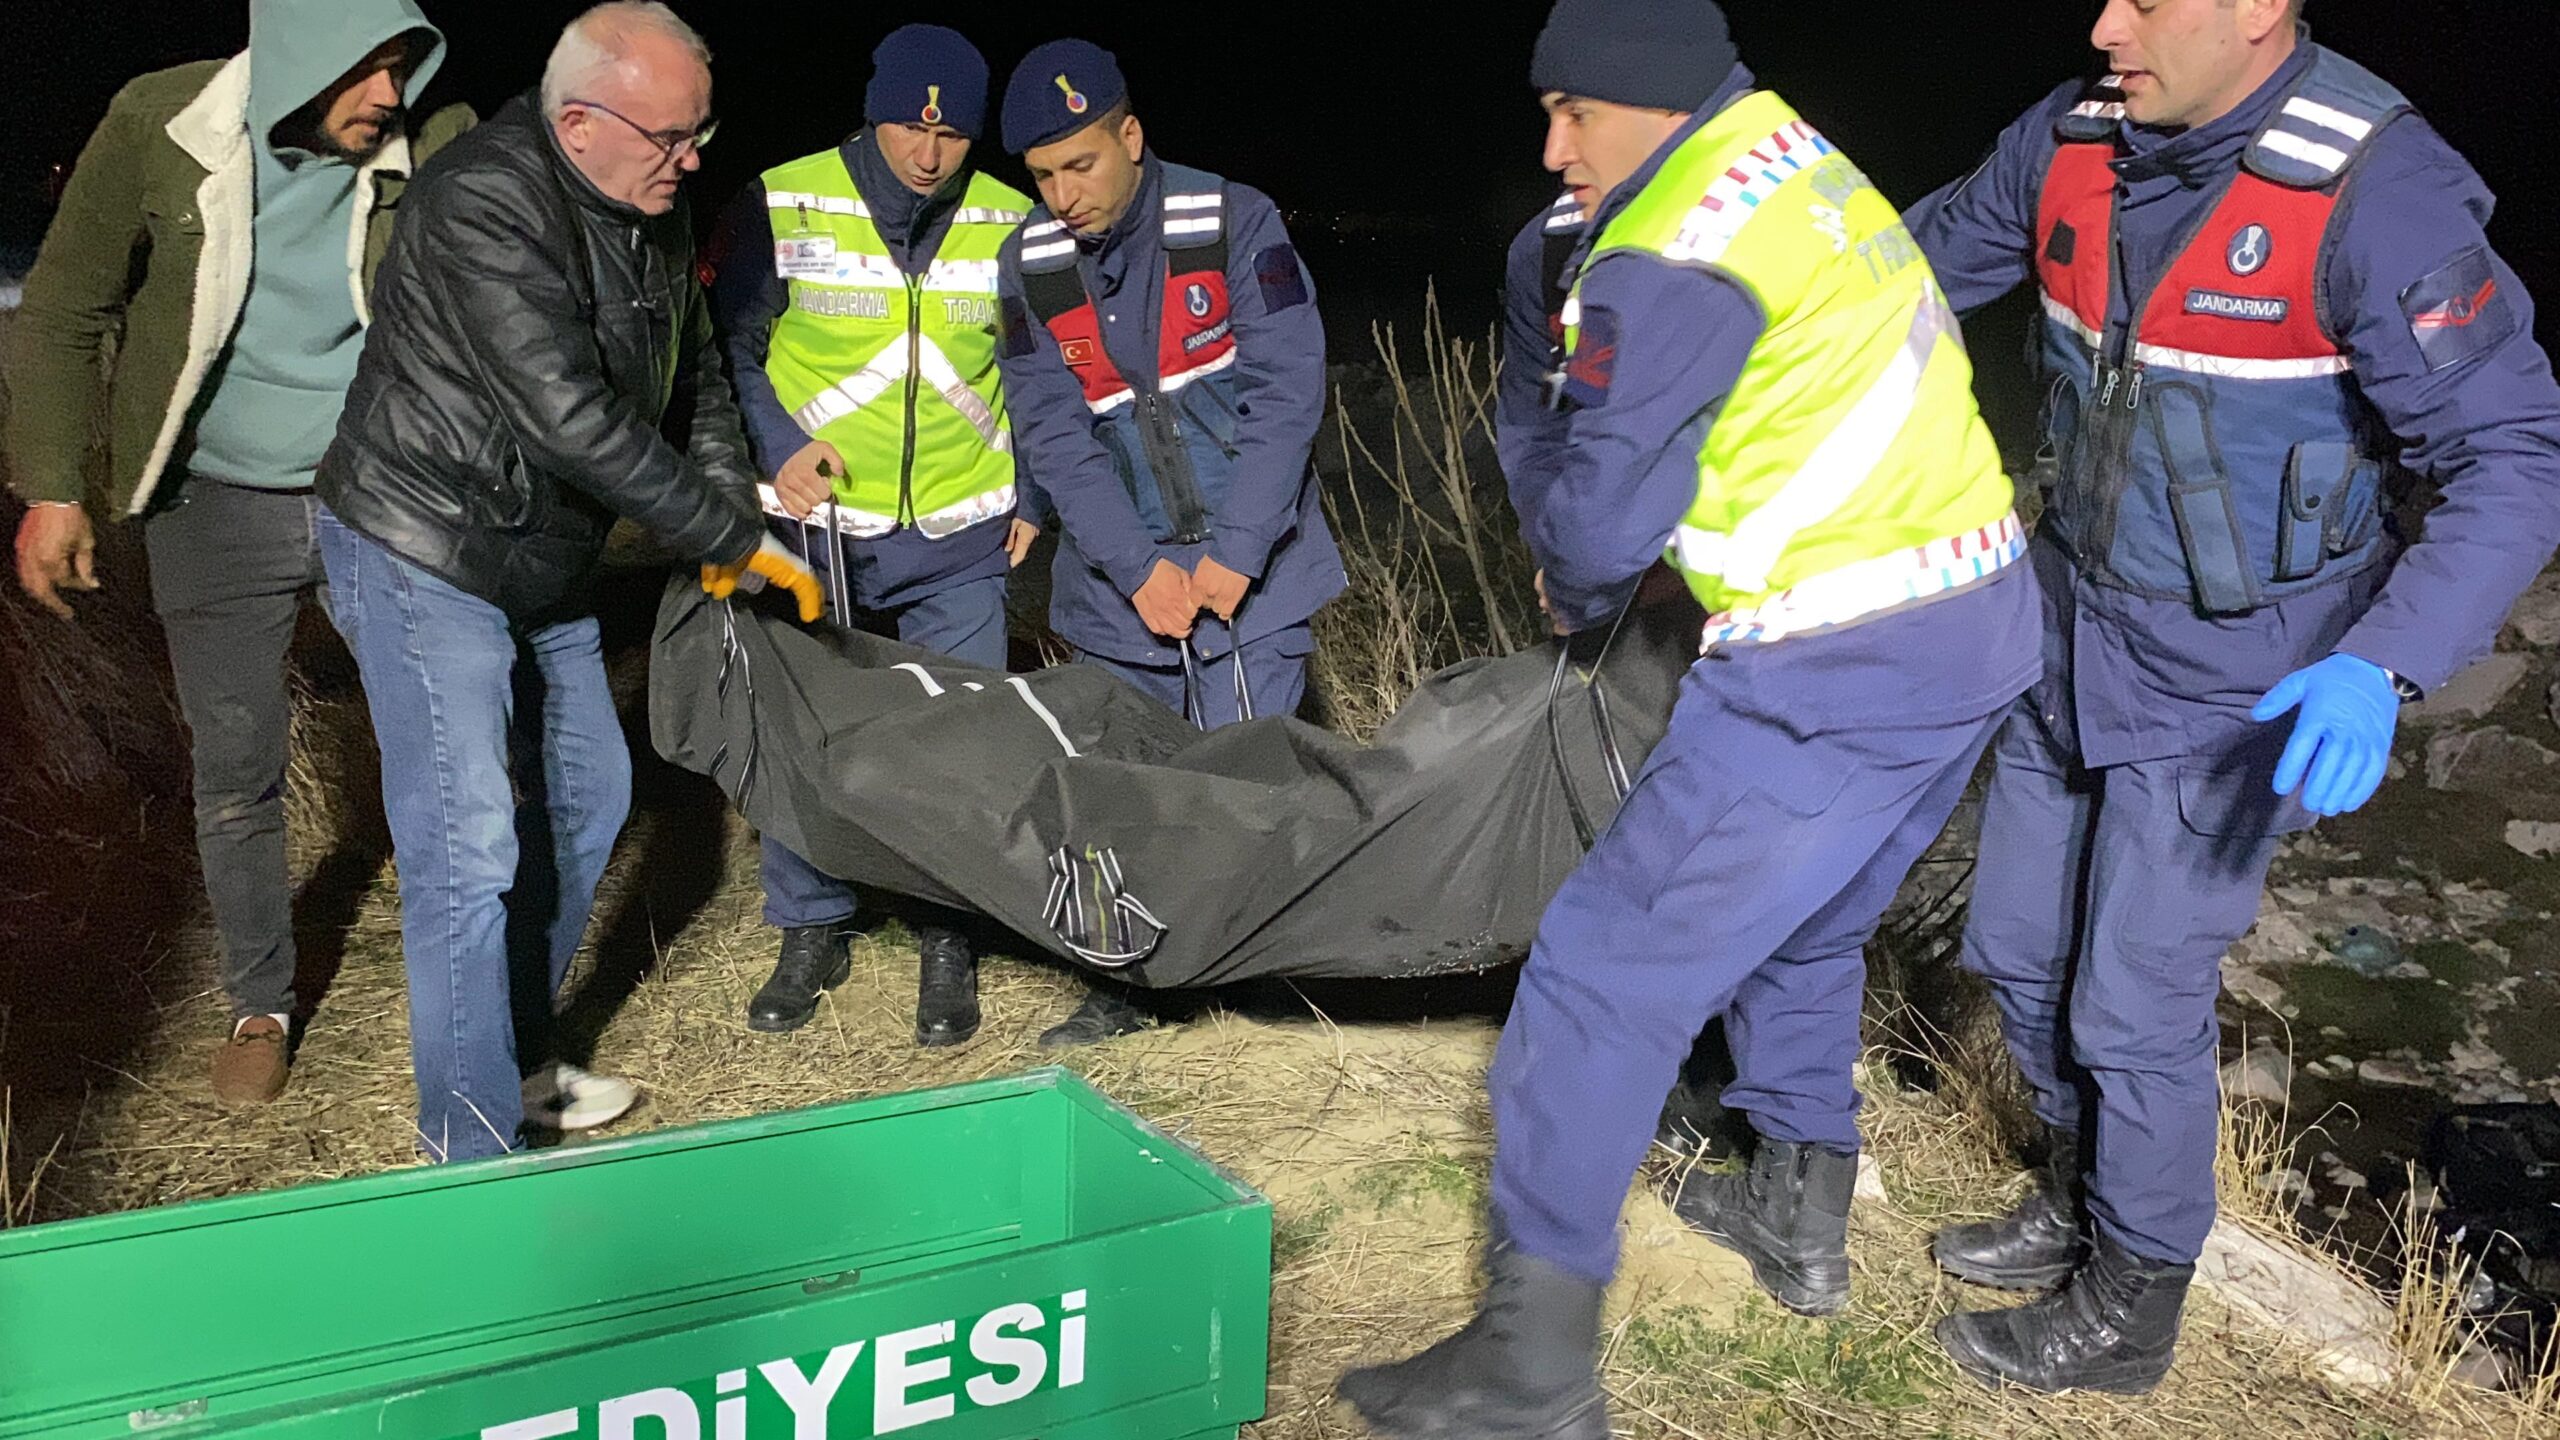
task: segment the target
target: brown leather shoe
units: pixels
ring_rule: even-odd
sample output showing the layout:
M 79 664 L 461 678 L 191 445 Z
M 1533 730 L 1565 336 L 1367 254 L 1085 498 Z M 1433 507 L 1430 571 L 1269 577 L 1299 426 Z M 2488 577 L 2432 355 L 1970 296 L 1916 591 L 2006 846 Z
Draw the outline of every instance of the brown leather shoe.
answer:
M 231 1038 L 215 1056 L 210 1084 L 217 1103 L 238 1109 L 260 1105 L 275 1099 L 285 1087 L 288 1074 L 287 1029 L 272 1016 L 259 1015 L 238 1022 Z

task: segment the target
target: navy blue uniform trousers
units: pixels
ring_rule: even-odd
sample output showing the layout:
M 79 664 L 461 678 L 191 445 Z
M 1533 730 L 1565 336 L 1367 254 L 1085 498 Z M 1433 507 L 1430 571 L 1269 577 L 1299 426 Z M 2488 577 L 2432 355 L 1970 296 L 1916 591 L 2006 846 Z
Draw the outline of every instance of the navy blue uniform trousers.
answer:
M 1312 626 L 1302 623 L 1252 641 L 1239 648 L 1183 666 L 1151 666 L 1091 652 L 1080 652 L 1076 661 L 1107 670 L 1208 731 L 1245 719 L 1295 715 L 1303 698 L 1313 643 Z
M 1615 819 L 1544 915 L 1489 1077 L 1497 1140 L 1492 1187 L 1496 1225 L 1521 1250 L 1595 1281 L 1614 1271 L 1618 1215 L 1677 1069 L 1706 1021 L 1729 1010 L 1743 1101 L 1766 1131 L 1856 1148 L 1854 1084 L 1864 946 L 1910 867 L 1943 829 L 2003 715 L 2039 671 L 2037 582 L 2023 562 L 1968 590 L 1844 629 L 1752 645 L 1720 646 L 1689 669 L 1670 724 Z

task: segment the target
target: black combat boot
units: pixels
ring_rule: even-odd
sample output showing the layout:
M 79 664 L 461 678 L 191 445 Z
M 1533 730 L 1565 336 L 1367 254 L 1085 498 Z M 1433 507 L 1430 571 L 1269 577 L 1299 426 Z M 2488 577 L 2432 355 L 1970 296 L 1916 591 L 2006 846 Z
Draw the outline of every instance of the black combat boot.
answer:
M 1146 1014 L 1138 1008 L 1124 987 L 1106 983 L 1091 984 L 1083 1003 L 1068 1019 L 1042 1033 L 1037 1042 L 1042 1049 L 1054 1050 L 1083 1046 L 1143 1029 Z
M 815 1013 L 821 994 L 848 979 L 850 972 L 849 936 L 842 927 L 831 925 L 785 929 L 774 973 L 749 1003 L 748 1024 L 752 1030 L 769 1033 L 789 1032 L 804 1026 Z
M 1931 1250 L 1938 1265 L 1949 1273 L 1981 1286 L 2011 1290 L 2051 1289 L 2063 1283 L 2088 1254 L 2088 1219 L 2080 1135 L 2055 1128 L 2047 1133 L 2048 1153 L 2036 1173 L 2036 1188 L 2009 1214 L 2001 1220 L 1950 1225 L 1936 1232 Z
M 1991 1386 L 2014 1385 L 2040 1391 L 2090 1390 L 2139 1395 L 2154 1390 L 2171 1366 L 2183 1303 L 2195 1267 L 2138 1257 L 2102 1233 L 2094 1243 L 2089 1258 L 2062 1291 L 2007 1310 L 1949 1314 L 1936 1327 L 1937 1338 L 1962 1371 Z
M 1790 1310 L 1809 1315 L 1836 1314 L 1847 1302 L 1850 1280 L 1846 1243 L 1849 1211 L 1857 1176 L 1857 1155 L 1761 1137 L 1749 1168 L 1740 1174 L 1689 1171 L 1670 1201 L 1682 1221 L 1748 1260 L 1759 1283 Z
M 1452 1337 L 1402 1362 L 1346 1372 L 1336 1390 L 1378 1435 L 1394 1440 L 1609 1440 L 1611 1428 L 1595 1372 L 1603 1287 L 1507 1247 L 1497 1247 L 1486 1259 L 1487 1293 L 1478 1315 Z
M 958 1045 L 973 1037 L 981 1023 L 976 961 L 966 938 L 944 927 L 919 927 L 919 983 L 915 1028 L 918 1046 L 936 1048 Z

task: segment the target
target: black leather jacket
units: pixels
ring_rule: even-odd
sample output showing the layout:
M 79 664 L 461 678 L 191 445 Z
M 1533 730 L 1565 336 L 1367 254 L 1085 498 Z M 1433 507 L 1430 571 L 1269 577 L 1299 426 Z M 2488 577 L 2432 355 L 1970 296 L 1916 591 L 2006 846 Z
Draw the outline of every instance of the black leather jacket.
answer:
M 764 532 L 755 501 L 754 474 L 695 270 L 691 228 L 685 208 L 652 218 L 600 194 L 561 152 L 534 96 L 521 96 L 433 159 L 410 184 L 373 299 L 374 323 L 333 444 L 317 473 L 317 492 L 342 522 L 413 564 L 527 622 L 565 618 L 586 608 L 606 535 L 616 516 L 630 517 L 686 559 L 733 563 L 754 550 Z

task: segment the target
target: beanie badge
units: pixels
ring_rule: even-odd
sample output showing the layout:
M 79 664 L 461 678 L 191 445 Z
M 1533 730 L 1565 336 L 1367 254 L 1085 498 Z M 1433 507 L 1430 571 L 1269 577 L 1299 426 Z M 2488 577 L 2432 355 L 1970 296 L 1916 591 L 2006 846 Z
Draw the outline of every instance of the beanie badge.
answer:
M 920 114 L 921 122 L 929 125 L 941 123 L 944 118 L 944 112 L 939 103 L 939 98 L 942 87 L 938 85 L 927 85 L 928 95 L 927 102 Z
M 1087 97 L 1075 88 L 1065 74 L 1061 73 L 1055 77 L 1054 83 L 1064 93 L 1066 106 L 1071 114 L 1081 115 L 1087 112 L 1090 103 Z

